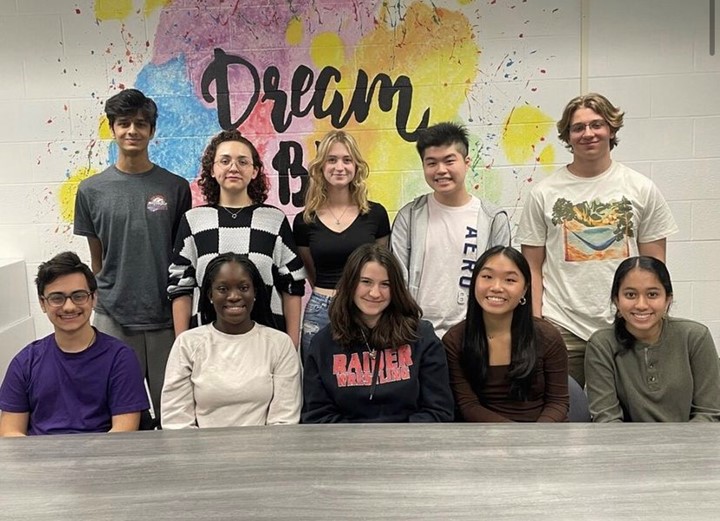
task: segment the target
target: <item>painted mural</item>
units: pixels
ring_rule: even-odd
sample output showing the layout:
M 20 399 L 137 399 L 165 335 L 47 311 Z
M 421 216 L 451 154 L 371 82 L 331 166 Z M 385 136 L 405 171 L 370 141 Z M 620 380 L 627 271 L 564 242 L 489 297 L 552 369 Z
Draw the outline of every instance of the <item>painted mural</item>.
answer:
M 538 104 L 542 82 L 556 63 L 574 61 L 553 51 L 530 45 L 524 34 L 534 26 L 552 26 L 559 19 L 577 16 L 547 2 L 511 1 L 291 0 L 274 2 L 239 0 L 94 0 L 92 10 L 76 8 L 75 15 L 110 39 L 106 48 L 97 50 L 110 65 L 108 93 L 92 93 L 99 114 L 87 123 L 95 135 L 79 145 L 58 195 L 62 220 L 72 222 L 76 184 L 114 161 L 115 152 L 101 108 L 105 98 L 132 85 L 156 100 L 159 108 L 158 128 L 150 152 L 153 161 L 193 182 L 199 173 L 199 158 L 210 136 L 223 128 L 239 128 L 259 149 L 272 184 L 269 202 L 294 215 L 302 206 L 307 166 L 323 133 L 339 127 L 353 134 L 371 168 L 370 195 L 392 211 L 426 190 L 414 144 L 419 129 L 449 119 L 467 124 L 471 134 L 472 173 L 467 176 L 472 192 L 506 206 L 518 206 L 535 174 L 553 169 L 556 158 L 555 119 Z M 194 204 L 203 204 L 194 183 Z

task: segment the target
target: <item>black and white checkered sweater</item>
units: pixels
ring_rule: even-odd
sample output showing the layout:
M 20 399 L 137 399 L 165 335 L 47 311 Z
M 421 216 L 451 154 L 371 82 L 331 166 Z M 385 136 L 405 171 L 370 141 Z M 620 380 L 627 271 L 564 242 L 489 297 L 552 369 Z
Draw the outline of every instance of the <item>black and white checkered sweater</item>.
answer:
M 257 267 L 271 296 L 271 308 L 279 326 L 284 330 L 285 321 L 282 312 L 281 292 L 293 295 L 304 295 L 305 270 L 297 251 L 290 225 L 284 213 L 276 207 L 264 204 L 256 204 L 242 209 L 234 218 L 223 207 L 205 206 L 192 209 L 185 213 L 180 223 L 174 248 L 172 262 L 169 269 L 168 296 L 172 299 L 182 295 L 193 296 L 195 288 L 200 286 L 208 263 L 219 254 L 229 252 L 248 255 Z

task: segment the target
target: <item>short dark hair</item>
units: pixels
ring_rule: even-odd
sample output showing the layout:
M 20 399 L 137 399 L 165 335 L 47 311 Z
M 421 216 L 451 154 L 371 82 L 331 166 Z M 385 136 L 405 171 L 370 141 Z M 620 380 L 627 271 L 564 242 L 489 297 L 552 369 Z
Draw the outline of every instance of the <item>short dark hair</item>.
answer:
M 519 305 L 514 309 L 511 324 L 511 359 L 508 377 L 511 381 L 510 396 L 517 400 L 527 400 L 534 376 L 534 372 L 537 361 L 537 349 L 535 339 L 535 331 L 532 313 L 531 271 L 528 262 L 521 253 L 514 248 L 498 245 L 487 250 L 478 258 L 472 274 L 464 333 L 464 340 L 461 358 L 464 373 L 476 395 L 481 398 L 485 393 L 485 383 L 489 369 L 489 349 L 482 308 L 474 295 L 476 282 L 480 272 L 489 259 L 497 255 L 503 255 L 515 264 L 525 280 L 526 288 L 524 305 Z
M 464 158 L 468 155 L 469 147 L 468 130 L 462 125 L 451 122 L 442 122 L 419 131 L 416 146 L 421 159 L 424 159 L 424 154 L 427 148 L 434 147 L 455 145 Z
M 330 325 L 333 339 L 346 348 L 357 342 L 363 342 L 363 331 L 367 336 L 370 344 L 381 349 L 387 347 L 396 348 L 412 342 L 418 338 L 417 330 L 422 311 L 410 294 L 405 284 L 400 265 L 395 257 L 387 247 L 374 243 L 368 243 L 359 247 L 351 254 L 346 263 L 329 310 Z M 375 326 L 371 331 L 362 321 L 359 310 L 353 301 L 359 282 L 362 269 L 366 263 L 374 261 L 384 267 L 388 274 L 390 289 L 390 302 Z
M 140 91 L 136 89 L 125 89 L 107 100 L 105 104 L 105 110 L 111 129 L 118 117 L 130 117 L 136 115 L 139 111 L 150 125 L 151 129 L 155 129 L 157 118 L 157 105 L 151 98 L 147 97 Z
M 217 148 L 222 142 L 235 141 L 245 144 L 250 149 L 254 168 L 258 168 L 258 175 L 248 184 L 247 191 L 248 195 L 254 204 L 264 203 L 268 197 L 269 183 L 259 152 L 251 141 L 246 138 L 237 130 L 224 130 L 212 137 L 203 154 L 201 161 L 201 174 L 198 183 L 207 203 L 214 206 L 219 203 L 220 195 L 220 187 L 217 181 L 213 176 L 213 170 Z
M 234 263 L 240 265 L 251 277 L 255 294 L 255 300 L 251 314 L 251 319 L 260 324 L 277 329 L 277 325 L 270 306 L 270 296 L 260 273 L 256 266 L 248 256 L 231 252 L 227 252 L 219 255 L 210 261 L 206 268 L 199 295 L 198 308 L 203 325 L 211 323 L 217 319 L 215 308 L 210 300 L 212 285 L 219 270 L 225 263 Z
M 673 297 L 673 288 L 669 272 L 665 264 L 659 259 L 649 256 L 636 256 L 625 259 L 616 269 L 611 289 L 611 301 L 616 304 L 618 300 L 620 288 L 623 281 L 630 271 L 636 268 L 645 271 L 655 274 L 666 292 L 667 297 Z M 625 319 L 617 312 L 614 321 L 614 330 L 617 341 L 624 347 L 631 350 L 635 346 L 636 339 L 627 329 Z
M 45 287 L 60 277 L 76 273 L 82 273 L 86 279 L 89 291 L 93 293 L 97 290 L 97 282 L 91 269 L 84 263 L 80 259 L 76 253 L 70 251 L 66 251 L 55 256 L 49 260 L 40 264 L 35 281 L 39 297 L 44 297 Z

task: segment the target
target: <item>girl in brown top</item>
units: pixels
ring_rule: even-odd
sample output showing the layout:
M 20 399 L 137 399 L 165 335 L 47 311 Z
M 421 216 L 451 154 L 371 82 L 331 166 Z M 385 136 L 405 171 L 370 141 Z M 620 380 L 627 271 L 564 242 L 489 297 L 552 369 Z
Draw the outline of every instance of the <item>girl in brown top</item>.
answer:
M 448 358 L 451 385 L 461 417 L 467 422 L 566 422 L 569 404 L 567 357 L 566 349 L 561 336 L 552 325 L 543 320 L 532 316 L 531 274 L 526 259 L 512 247 L 496 246 L 486 251 L 477 261 L 470 282 L 475 297 L 469 299 L 466 320 L 451 328 L 443 338 Z

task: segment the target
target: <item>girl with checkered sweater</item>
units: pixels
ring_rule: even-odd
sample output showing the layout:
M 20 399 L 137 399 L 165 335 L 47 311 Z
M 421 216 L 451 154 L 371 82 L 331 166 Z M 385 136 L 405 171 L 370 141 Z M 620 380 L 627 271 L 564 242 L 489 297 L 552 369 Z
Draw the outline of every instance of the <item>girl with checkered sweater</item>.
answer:
M 268 193 L 268 182 L 259 153 L 253 144 L 236 130 L 221 132 L 212 138 L 202 157 L 202 172 L 198 183 L 207 202 L 205 206 L 194 208 L 185 213 L 179 225 L 171 264 L 169 268 L 168 295 L 172 302 L 175 335 L 189 329 L 194 310 L 193 298 L 208 264 L 213 258 L 222 253 L 231 252 L 248 255 L 258 269 L 271 296 L 271 309 L 278 329 L 287 332 L 297 347 L 299 341 L 301 302 L 305 284 L 305 273 L 302 261 L 297 253 L 292 231 L 285 215 L 280 209 L 264 203 Z

